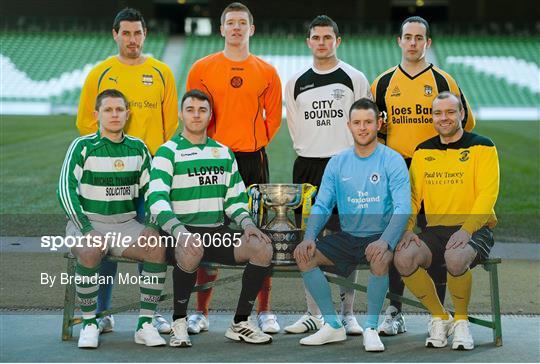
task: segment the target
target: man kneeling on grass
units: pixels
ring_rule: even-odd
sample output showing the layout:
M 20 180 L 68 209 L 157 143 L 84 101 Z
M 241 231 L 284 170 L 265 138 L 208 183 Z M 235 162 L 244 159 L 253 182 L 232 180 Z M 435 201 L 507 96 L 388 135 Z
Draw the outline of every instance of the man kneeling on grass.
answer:
M 152 164 L 151 179 L 148 199 L 151 211 L 163 230 L 175 238 L 176 246 L 168 247 L 167 253 L 174 266 L 173 274 L 174 310 L 170 347 L 188 347 L 192 345 L 188 335 L 187 310 L 190 295 L 196 282 L 198 268 L 201 261 L 232 265 L 247 263 L 242 280 L 242 287 L 234 319 L 225 335 L 228 339 L 256 344 L 264 344 L 272 342 L 272 337 L 262 331 L 248 320 L 255 300 L 264 280 L 270 272 L 273 249 L 269 238 L 256 228 L 247 211 L 248 198 L 244 184 L 240 176 L 234 154 L 229 148 L 206 136 L 206 130 L 211 118 L 211 105 L 208 96 L 199 90 L 191 90 L 184 95 L 181 102 L 181 116 L 184 126 L 182 133 L 174 137 L 159 148 Z M 233 230 L 224 225 L 226 215 L 244 231 Z
M 77 138 L 69 147 L 61 172 L 57 194 L 60 202 L 69 220 L 66 229 L 66 236 L 80 237 L 80 243 L 70 250 L 77 259 L 76 274 L 76 289 L 80 302 L 83 320 L 78 343 L 79 348 L 97 348 L 99 333 L 96 317 L 97 296 L 100 281 L 98 272 L 101 261 L 106 254 L 133 259 L 144 262 L 140 281 L 140 313 L 135 335 L 135 343 L 150 346 L 158 346 L 167 344 L 152 324 L 152 319 L 161 295 L 166 275 L 165 248 L 156 243 L 160 237 L 157 228 L 150 223 L 148 213 L 146 227 L 136 221 L 137 199 L 143 199 L 148 189 L 151 157 L 147 148 L 141 140 L 124 134 L 123 129 L 129 116 L 128 101 L 120 91 L 108 89 L 97 95 L 95 114 L 100 127 L 96 133 Z
M 309 218 L 304 240 L 295 250 L 294 255 L 305 284 L 324 316 L 325 325 L 314 334 L 300 340 L 301 345 L 319 345 L 346 340 L 346 332 L 334 309 L 329 285 L 320 268 L 345 277 L 349 276 L 358 264 L 370 264 L 371 272 L 368 279 L 368 306 L 367 319 L 364 326 L 363 343 L 366 351 L 381 351 L 385 349 L 377 333 L 379 316 L 388 287 L 388 272 L 393 256 L 392 252 L 404 230 L 411 211 L 409 178 L 404 160 L 398 153 L 378 142 L 377 133 L 382 124 L 376 104 L 369 99 L 363 98 L 352 104 L 347 124 L 354 140 L 353 147 L 331 158 L 324 172 L 321 187 Z M 318 234 L 326 224 L 336 203 L 338 208 L 342 232 L 329 235 L 315 241 Z

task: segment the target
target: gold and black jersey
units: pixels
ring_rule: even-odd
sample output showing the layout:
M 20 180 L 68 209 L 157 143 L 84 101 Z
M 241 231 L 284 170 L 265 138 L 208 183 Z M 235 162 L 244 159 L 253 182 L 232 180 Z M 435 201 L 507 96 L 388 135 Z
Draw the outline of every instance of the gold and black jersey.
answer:
M 432 124 L 432 101 L 440 92 L 449 91 L 460 97 L 465 109 L 465 116 L 462 122 L 465 130 L 470 131 L 474 128 L 475 120 L 467 100 L 452 77 L 438 68 L 430 64 L 426 69 L 413 77 L 408 74 L 398 65 L 382 73 L 373 83 L 371 87 L 374 97 L 380 111 L 386 112 L 387 118 L 386 123 L 379 136 L 390 147 L 398 152 L 405 158 L 411 158 L 418 144 L 436 135 L 436 132 Z
M 410 177 L 412 197 L 412 217 L 417 215 L 423 200 L 428 226 L 460 226 L 471 234 L 485 225 L 493 228 L 497 222 L 494 209 L 499 190 L 499 165 L 496 147 L 491 140 L 473 133 L 464 132 L 460 140 L 453 143 L 443 144 L 438 135 L 418 145 L 413 157 L 410 169 Z M 411 217 L 408 226 L 409 231 L 414 227 L 415 219 Z

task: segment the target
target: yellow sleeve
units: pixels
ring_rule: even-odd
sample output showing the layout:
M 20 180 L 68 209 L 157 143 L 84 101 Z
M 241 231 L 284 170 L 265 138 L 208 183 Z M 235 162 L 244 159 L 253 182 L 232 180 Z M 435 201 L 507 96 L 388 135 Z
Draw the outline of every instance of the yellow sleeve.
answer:
M 448 79 L 451 92 L 459 97 L 460 97 L 462 103 L 465 111 L 465 116 L 462 122 L 463 123 L 464 130 L 469 132 L 473 130 L 475 126 L 475 119 L 470 105 L 466 97 L 463 93 L 454 79 L 448 75 L 447 79 Z
M 416 225 L 416 221 L 417 215 L 420 209 L 421 203 L 423 199 L 423 182 L 424 174 L 422 170 L 421 159 L 419 153 L 415 152 L 412 159 L 409 171 L 410 176 L 411 192 L 411 214 L 407 224 L 406 230 L 411 231 Z
M 178 127 L 178 96 L 174 77 L 170 68 L 166 67 L 164 70 L 165 78 L 165 83 L 164 98 L 162 108 L 162 115 L 164 135 L 164 140 L 166 141 L 170 140 L 175 133 Z
M 371 85 L 371 91 L 374 103 L 375 102 L 377 102 L 376 95 L 376 91 L 377 85 L 379 78 L 376 78 Z
M 479 151 L 480 155 L 476 162 L 475 184 L 476 196 L 473 206 L 469 215 L 462 227 L 466 231 L 471 235 L 476 231 L 486 224 L 490 216 L 492 216 L 499 191 L 499 183 L 500 179 L 498 155 L 495 146 L 482 146 Z
M 88 75 L 82 88 L 79 102 L 76 122 L 76 126 L 79 131 L 80 135 L 86 135 L 94 133 L 98 130 L 98 124 L 97 120 L 94 116 L 95 104 L 96 98 L 98 94 L 98 87 L 97 89 L 98 81 L 97 76 L 99 72 L 94 68 Z

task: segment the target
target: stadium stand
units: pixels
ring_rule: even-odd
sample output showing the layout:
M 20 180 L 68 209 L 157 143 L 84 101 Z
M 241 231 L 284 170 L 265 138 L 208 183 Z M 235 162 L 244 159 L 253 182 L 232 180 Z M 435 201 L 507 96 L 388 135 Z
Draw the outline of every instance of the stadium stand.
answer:
M 453 38 L 442 38 L 437 41 L 437 52 L 442 68 L 452 74 L 468 97 L 474 108 L 481 106 L 532 107 L 540 105 L 540 44 L 538 38 L 523 38 L 493 37 L 487 38 L 455 37 Z
M 7 31 L 0 36 L 2 47 L 0 54 L 0 64 L 3 71 L 1 100 L 5 114 L 9 106 L 14 103 L 22 105 L 25 113 L 29 113 L 28 105 L 41 105 L 45 113 L 74 113 L 78 102 L 80 89 L 87 73 L 95 63 L 116 52 L 116 46 L 106 32 L 33 32 Z M 488 108 L 537 109 L 540 102 L 540 37 L 447 37 L 440 36 L 435 44 L 434 53 L 437 63 L 458 81 L 474 109 Z M 341 58 L 355 67 L 363 71 L 368 79 L 372 80 L 382 71 L 396 64 L 400 57 L 399 47 L 386 36 L 345 36 L 339 52 Z M 258 35 L 252 39 L 251 48 L 252 52 L 265 58 L 277 68 L 283 83 L 304 65 L 312 61 L 303 36 Z M 177 75 L 178 88 L 183 91 L 189 69 L 195 60 L 222 49 L 222 38 L 218 36 L 192 36 L 186 38 L 182 55 L 177 63 L 169 65 Z M 149 53 L 159 59 L 163 56 L 167 41 L 166 34 L 152 34 L 145 43 L 145 53 Z
M 87 74 L 94 64 L 117 52 L 116 46 L 109 35 L 103 32 L 97 33 L 25 32 L 4 32 L 1 36 L 2 46 L 0 56 L 0 64 L 3 70 L 2 81 L 2 94 L 0 100 L 4 105 L 11 102 L 18 102 L 28 106 L 35 102 L 49 103 L 51 113 L 64 112 L 74 112 L 78 103 L 81 87 Z M 145 53 L 150 53 L 159 59 L 163 54 L 167 38 L 163 35 L 155 35 L 148 39 L 145 45 Z

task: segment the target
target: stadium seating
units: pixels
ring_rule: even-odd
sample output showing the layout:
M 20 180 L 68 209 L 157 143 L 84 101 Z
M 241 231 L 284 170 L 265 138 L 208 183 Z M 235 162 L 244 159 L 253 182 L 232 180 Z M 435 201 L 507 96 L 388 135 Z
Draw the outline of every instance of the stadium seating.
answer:
M 75 109 L 78 102 L 81 87 L 87 74 L 96 63 L 117 52 L 116 44 L 112 40 L 110 34 L 104 33 L 16 32 L 4 32 L 1 36 L 2 49 L 0 56 L 0 63 L 3 69 L 2 90 L 1 102 L 18 101 L 41 101 L 50 102 L 53 108 L 67 106 Z M 149 53 L 159 58 L 163 55 L 166 42 L 166 36 L 154 35 L 145 42 L 145 53 Z
M 23 101 L 49 103 L 51 113 L 66 112 L 73 113 L 77 105 L 82 84 L 87 73 L 97 62 L 116 52 L 116 46 L 108 33 L 5 32 L 0 35 L 2 46 L 0 62 L 3 71 L 1 102 L 19 102 Z M 540 70 L 539 65 L 540 37 L 441 37 L 435 39 L 434 56 L 438 65 L 452 75 L 458 82 L 474 109 L 489 107 L 536 108 L 540 103 Z M 344 38 L 339 50 L 339 57 L 362 71 L 371 82 L 378 74 L 397 63 L 400 58 L 400 51 L 394 40 L 387 36 L 348 36 Z M 283 83 L 304 65 L 311 62 L 310 53 L 305 44 L 305 38 L 301 36 L 275 36 L 257 34 L 251 41 L 252 52 L 265 58 L 277 67 Z M 200 58 L 223 48 L 223 39 L 219 36 L 193 36 L 186 38 L 182 55 L 176 64 L 170 65 L 178 78 L 177 83 L 179 90 L 184 90 L 187 74 L 193 62 Z M 145 43 L 145 52 L 159 58 L 163 57 L 167 39 L 165 35 L 152 34 Z
M 540 72 L 539 65 L 540 43 L 538 38 L 516 38 L 492 37 L 488 38 L 468 37 L 455 37 L 437 39 L 437 54 L 441 67 L 448 72 L 455 78 L 473 106 L 537 107 L 540 102 Z

